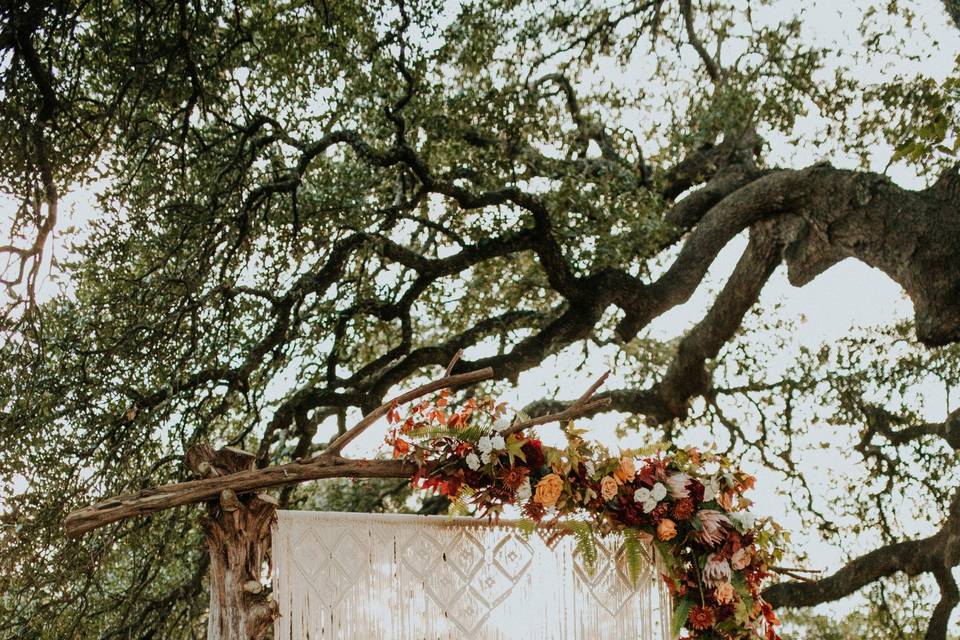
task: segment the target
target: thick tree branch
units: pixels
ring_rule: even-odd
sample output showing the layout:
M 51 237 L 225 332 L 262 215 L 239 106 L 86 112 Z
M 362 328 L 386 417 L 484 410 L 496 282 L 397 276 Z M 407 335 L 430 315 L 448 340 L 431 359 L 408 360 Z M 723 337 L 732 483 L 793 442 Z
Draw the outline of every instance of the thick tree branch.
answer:
M 808 582 L 786 582 L 773 585 L 764 590 L 763 597 L 777 607 L 808 607 L 842 598 L 877 580 L 902 572 L 910 577 L 925 573 L 937 573 L 960 564 L 960 492 L 956 492 L 952 501 L 948 515 L 939 531 L 933 535 L 925 538 L 885 545 L 856 558 L 835 573 L 822 579 Z
M 691 0 L 681 0 L 681 10 L 683 15 L 684 23 L 689 42 L 694 48 L 701 59 L 710 78 L 715 84 L 719 84 L 723 78 L 723 73 L 721 68 L 717 61 L 707 51 L 701 40 L 696 33 L 695 29 L 693 12 Z
M 679 343 L 677 353 L 662 379 L 652 387 L 642 390 L 614 390 L 598 395 L 611 400 L 608 409 L 643 415 L 660 424 L 676 418 L 685 416 L 689 400 L 707 392 L 712 383 L 704 366 L 709 359 L 715 358 L 721 349 L 736 333 L 744 316 L 759 297 L 761 290 L 780 261 L 782 245 L 778 241 L 770 224 L 762 224 L 752 229 L 749 243 L 729 279 L 706 315 Z M 546 411 L 557 411 L 568 405 L 563 403 L 539 402 L 526 407 L 526 411 L 533 416 Z
M 687 300 L 699 284 L 715 256 L 737 233 L 763 219 L 780 217 L 779 232 L 787 244 L 786 260 L 790 282 L 800 287 L 843 258 L 854 257 L 885 272 L 906 290 L 914 303 L 918 339 L 929 345 L 941 345 L 960 339 L 960 279 L 960 271 L 951 267 L 954 257 L 960 253 L 960 216 L 956 215 L 960 198 L 960 177 L 954 167 L 934 185 L 921 191 L 904 190 L 882 175 L 836 169 L 828 165 L 816 165 L 803 170 L 782 170 L 769 173 L 729 194 L 707 212 L 689 236 L 675 262 L 656 282 L 636 288 L 621 280 L 622 291 L 615 301 L 626 313 L 617 330 L 623 339 L 630 339 L 654 317 Z M 902 216 L 904 208 L 910 209 L 915 215 Z
M 940 590 L 940 598 L 931 615 L 925 636 L 925 640 L 947 640 L 949 623 L 953 611 L 960 602 L 960 591 L 952 574 L 951 566 L 942 566 L 932 570 Z
M 935 436 L 942 438 L 951 448 L 960 450 L 960 409 L 952 411 L 943 422 L 910 424 L 908 419 L 892 413 L 881 407 L 874 405 L 868 404 L 862 407 L 867 419 L 867 427 L 861 439 L 861 446 L 868 446 L 874 435 L 880 435 L 892 445 L 900 446 L 914 442 L 921 438 Z M 894 427 L 903 427 L 898 429 Z

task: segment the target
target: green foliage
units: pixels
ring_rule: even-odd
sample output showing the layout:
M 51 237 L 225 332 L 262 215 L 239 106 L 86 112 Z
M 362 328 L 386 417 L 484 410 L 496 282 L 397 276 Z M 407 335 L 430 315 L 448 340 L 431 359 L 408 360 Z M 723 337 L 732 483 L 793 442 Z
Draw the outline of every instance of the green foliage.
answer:
M 583 565 L 591 574 L 595 570 L 599 552 L 595 535 L 592 524 L 585 521 L 568 521 L 560 524 L 566 532 L 574 536 L 576 541 L 575 552 L 583 561 Z
M 624 533 L 623 550 L 628 569 L 628 573 L 631 583 L 635 584 L 640 577 L 644 568 L 651 564 L 651 560 L 646 551 L 646 543 L 639 537 L 637 529 L 625 529 Z
M 686 623 L 690 611 L 695 603 L 688 597 L 680 600 L 675 606 L 671 617 L 670 632 L 670 637 L 674 639 L 678 638 Z

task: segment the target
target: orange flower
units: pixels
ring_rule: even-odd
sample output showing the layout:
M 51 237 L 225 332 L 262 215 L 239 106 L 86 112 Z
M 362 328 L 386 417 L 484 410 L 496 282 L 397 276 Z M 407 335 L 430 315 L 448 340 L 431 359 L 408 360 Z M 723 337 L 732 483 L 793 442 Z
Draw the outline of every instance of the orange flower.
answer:
M 662 541 L 668 541 L 676 537 L 677 533 L 675 523 L 671 520 L 665 517 L 657 526 L 657 537 Z
M 605 476 L 601 481 L 601 495 L 604 501 L 612 500 L 618 494 L 618 485 L 616 480 L 610 476 Z
M 551 473 L 540 480 L 536 487 L 534 498 L 535 501 L 545 507 L 551 507 L 555 505 L 561 495 L 563 488 L 563 480 L 557 473 Z
M 673 510 L 674 517 L 679 521 L 685 521 L 690 519 L 694 511 L 694 504 L 692 500 L 688 498 L 677 501 L 674 505 Z
M 513 467 L 503 471 L 500 476 L 505 486 L 514 491 L 518 489 L 523 484 L 529 470 L 522 467 Z
M 737 490 L 742 493 L 746 491 L 754 488 L 756 483 L 756 479 L 754 476 L 744 473 L 738 485 Z
M 706 630 L 711 628 L 715 622 L 715 618 L 713 610 L 708 606 L 695 606 L 690 611 L 688 615 L 688 622 L 693 629 L 698 630 Z
M 735 596 L 735 591 L 733 585 L 729 582 L 724 582 L 717 586 L 714 592 L 714 597 L 719 605 L 723 605 L 732 603 Z
M 623 484 L 632 480 L 636 474 L 636 469 L 633 459 L 628 457 L 621 457 L 618 468 L 613 473 L 614 477 L 619 484 Z

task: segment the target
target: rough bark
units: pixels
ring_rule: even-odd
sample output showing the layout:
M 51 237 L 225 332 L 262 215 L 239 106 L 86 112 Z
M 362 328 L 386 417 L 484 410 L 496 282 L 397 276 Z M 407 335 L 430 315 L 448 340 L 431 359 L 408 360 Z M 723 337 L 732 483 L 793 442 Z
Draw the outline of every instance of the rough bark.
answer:
M 788 198 L 793 206 L 786 210 L 802 219 L 786 256 L 789 277 L 792 284 L 802 286 L 840 260 L 852 257 L 881 270 L 902 286 L 914 303 L 917 337 L 929 346 L 943 345 L 960 340 L 960 271 L 957 267 L 957 257 L 960 253 L 960 176 L 955 165 L 930 187 L 919 191 L 904 190 L 882 175 L 839 170 L 828 166 L 816 166 L 804 171 L 806 178 Z
M 239 495 L 230 489 L 223 489 L 218 498 L 207 502 L 208 517 L 204 526 L 209 555 L 210 604 L 208 618 L 208 640 L 259 640 L 269 637 L 276 608 L 261 580 L 270 554 L 270 530 L 275 519 L 277 500 L 266 494 Z M 194 446 L 187 454 L 187 464 L 199 475 L 221 478 L 253 469 L 255 459 L 252 454 L 229 448 L 214 451 L 206 444 Z
M 192 481 L 165 485 L 109 499 L 71 513 L 64 522 L 67 535 L 75 537 L 113 522 L 178 506 L 197 503 L 215 498 L 228 489 L 239 494 L 279 487 L 311 480 L 339 477 L 346 478 L 391 478 L 408 477 L 415 471 L 412 465 L 392 460 L 351 460 L 337 456 L 322 454 L 314 459 L 259 469 L 251 469 L 232 474 Z
M 776 607 L 807 607 L 837 600 L 854 593 L 861 588 L 878 580 L 902 572 L 910 577 L 930 572 L 936 577 L 941 590 L 941 598 L 930 620 L 926 636 L 927 640 L 942 640 L 946 639 L 947 623 L 958 598 L 956 587 L 950 574 L 950 568 L 960 563 L 960 491 L 953 498 L 948 515 L 939 531 L 932 536 L 890 544 L 873 550 L 851 561 L 830 576 L 809 582 L 786 582 L 773 585 L 764 590 L 763 597 Z

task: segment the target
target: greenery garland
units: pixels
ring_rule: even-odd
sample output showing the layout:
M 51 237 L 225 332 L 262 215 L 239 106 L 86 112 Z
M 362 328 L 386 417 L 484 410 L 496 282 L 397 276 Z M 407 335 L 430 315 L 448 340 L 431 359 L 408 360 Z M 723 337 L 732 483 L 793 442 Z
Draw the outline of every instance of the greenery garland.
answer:
M 506 504 L 519 506 L 532 529 L 538 523 L 548 523 L 574 535 L 583 558 L 590 565 L 596 558 L 596 537 L 619 532 L 624 538 L 630 572 L 636 577 L 642 566 L 642 556 L 648 543 L 656 548 L 668 572 L 663 575 L 673 599 L 672 637 L 736 640 L 752 638 L 779 639 L 776 629 L 779 623 L 771 606 L 761 598 L 761 586 L 783 554 L 789 535 L 770 519 L 756 519 L 747 509 L 753 504 L 743 494 L 755 485 L 755 478 L 734 467 L 727 458 L 719 454 L 661 444 L 611 455 L 603 446 L 584 440 L 584 431 L 566 423 L 567 448 L 546 447 L 531 433 L 514 432 L 506 405 L 489 398 L 471 398 L 458 408 L 449 406 L 448 392 L 442 391 L 436 398 L 416 404 L 402 417 L 395 407 L 387 415 L 392 428 L 387 438 L 395 456 L 417 464 L 414 485 L 450 497 L 456 511 L 472 505 L 481 516 L 498 517 Z

